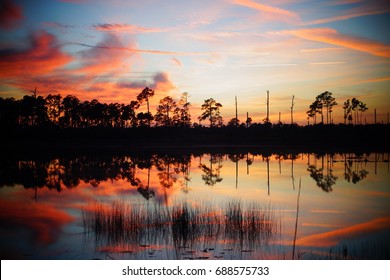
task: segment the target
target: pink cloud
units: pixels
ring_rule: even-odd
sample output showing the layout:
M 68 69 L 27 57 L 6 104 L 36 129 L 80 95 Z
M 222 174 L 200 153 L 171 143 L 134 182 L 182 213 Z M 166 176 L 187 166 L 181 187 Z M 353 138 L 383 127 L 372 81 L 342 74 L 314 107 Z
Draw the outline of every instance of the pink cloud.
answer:
M 140 76 L 131 74 L 131 64 L 138 52 L 131 52 L 133 45 L 124 45 L 115 34 L 108 33 L 101 42 L 94 46 L 90 46 L 72 56 L 62 51 L 61 46 L 54 35 L 41 31 L 33 34 L 29 48 L 24 50 L 6 50 L 0 51 L 0 78 L 2 83 L 27 93 L 34 87 L 38 88 L 38 93 L 44 96 L 50 94 L 60 94 L 64 96 L 70 94 L 78 96 L 82 100 L 91 100 L 96 98 L 101 102 L 113 102 L 126 103 L 134 100 L 143 88 L 147 86 L 152 88 L 156 91 L 156 95 L 167 96 L 171 90 L 176 88 L 170 78 L 168 73 L 162 72 L 147 75 L 145 82 Z M 131 75 L 131 82 L 123 83 L 124 77 Z M 71 62 L 76 62 L 75 66 L 69 67 Z
M 249 8 L 259 11 L 262 15 L 262 17 L 268 20 L 272 20 L 283 21 L 289 22 L 294 21 L 294 22 L 299 20 L 299 16 L 297 14 L 287 10 L 268 5 L 259 3 L 251 0 L 232 0 L 233 4 L 246 7 Z

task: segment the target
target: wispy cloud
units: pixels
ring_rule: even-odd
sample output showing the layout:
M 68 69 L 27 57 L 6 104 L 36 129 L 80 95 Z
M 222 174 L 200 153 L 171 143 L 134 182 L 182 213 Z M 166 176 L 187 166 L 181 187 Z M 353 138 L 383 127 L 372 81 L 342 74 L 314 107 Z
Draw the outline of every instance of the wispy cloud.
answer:
M 344 64 L 347 62 L 343 61 L 335 61 L 333 62 L 313 62 L 308 64 L 313 65 L 331 65 L 340 64 Z
M 110 43 L 102 45 L 91 45 L 83 43 L 72 42 L 70 44 L 82 46 L 92 48 L 111 49 L 114 50 L 124 51 L 136 53 L 145 53 L 149 54 L 166 55 L 199 55 L 208 54 L 204 52 L 183 52 L 171 51 L 153 50 L 149 50 L 133 48 L 124 47 L 116 46 L 111 45 Z
M 138 33 L 148 33 L 163 32 L 167 32 L 168 30 L 169 29 L 155 28 L 151 28 L 134 25 L 128 24 L 111 24 L 107 23 L 105 24 L 101 24 L 93 25 L 94 29 L 99 31 L 114 32 Z
M 325 3 L 329 6 L 333 6 L 346 5 L 358 3 L 364 1 L 362 0 L 333 0 L 329 1 L 329 0 Z
M 175 65 L 181 67 L 182 66 L 182 62 L 176 58 L 174 57 L 172 57 L 171 60 Z
M 44 22 L 41 24 L 45 27 L 52 28 L 62 28 L 64 29 L 73 28 L 76 26 L 72 25 L 64 24 L 57 22 Z
M 390 9 L 381 10 L 368 12 L 359 12 L 348 14 L 337 16 L 327 18 L 319 19 L 307 22 L 302 23 L 301 25 L 303 26 L 316 25 L 328 23 L 333 22 L 342 21 L 353 18 L 358 17 L 373 15 L 386 13 L 390 11 Z
M 299 64 L 291 63 L 273 63 L 269 64 L 250 64 L 246 66 L 255 67 L 284 67 L 295 66 Z
M 368 79 L 364 80 L 360 80 L 354 83 L 355 84 L 372 83 L 377 83 L 390 81 L 390 76 L 386 77 L 381 77 Z
M 363 38 L 342 34 L 336 30 L 329 28 L 313 28 L 309 29 L 287 30 L 282 33 L 287 33 L 297 37 L 302 38 L 308 40 L 326 43 L 343 47 L 367 53 L 377 56 L 385 57 L 390 59 L 390 46 L 384 44 L 379 42 L 370 40 Z
M 318 19 L 311 21 L 302 23 L 303 26 L 323 24 L 327 23 L 347 20 L 353 18 L 373 15 L 382 14 L 390 12 L 390 6 L 388 0 L 366 1 L 355 1 L 338 1 L 337 5 L 346 4 L 356 4 L 352 9 L 346 10 L 343 14 L 330 17 L 326 18 Z M 333 3 L 328 3 L 328 5 L 332 5 Z M 335 1 L 333 4 L 334 5 L 337 3 Z
M 339 48 L 337 48 L 334 47 L 330 48 L 319 48 L 305 49 L 301 49 L 300 52 L 319 52 L 332 51 L 343 50 L 344 48 L 337 47 Z
M 264 19 L 268 20 L 285 21 L 289 22 L 293 21 L 296 22 L 298 21 L 300 17 L 296 13 L 280 8 L 264 4 L 259 3 L 251 0 L 231 0 L 233 4 L 246 7 L 252 9 L 253 9 L 261 13 Z

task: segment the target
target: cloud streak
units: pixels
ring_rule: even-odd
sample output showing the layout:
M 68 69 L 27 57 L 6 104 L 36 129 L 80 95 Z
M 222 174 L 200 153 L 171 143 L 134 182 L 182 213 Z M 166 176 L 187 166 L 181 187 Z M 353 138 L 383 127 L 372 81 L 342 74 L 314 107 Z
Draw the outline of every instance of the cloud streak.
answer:
M 380 0 L 378 1 L 347 1 L 343 4 L 354 4 L 358 3 L 358 6 L 346 11 L 344 14 L 336 16 L 321 19 L 317 19 L 312 21 L 302 23 L 301 25 L 305 26 L 312 25 L 316 25 L 334 22 L 347 20 L 353 18 L 373 15 L 382 14 L 390 12 L 390 6 L 387 1 Z
M 285 21 L 289 22 L 291 21 L 295 21 L 295 22 L 299 20 L 299 16 L 297 14 L 287 10 L 268 5 L 255 2 L 256 1 L 248 0 L 232 0 L 233 4 L 253 9 L 261 13 L 264 18 L 271 21 Z
M 113 32 L 119 32 L 134 33 L 132 34 L 139 33 L 150 33 L 161 32 L 165 32 L 169 31 L 161 28 L 150 28 L 133 25 L 127 24 L 111 24 L 105 23 L 107 24 L 101 24 L 93 25 L 93 28 L 98 31 Z
M 114 50 L 125 51 L 136 53 L 156 54 L 157 55 L 180 55 L 178 56 L 185 55 L 203 55 L 208 53 L 202 52 L 184 52 L 170 51 L 152 50 L 148 50 L 133 48 L 114 46 L 109 44 L 105 45 L 102 44 L 98 45 L 92 45 L 81 43 L 74 42 L 70 44 L 77 45 L 92 48 L 110 49 Z
M 283 32 L 303 39 L 325 43 L 347 48 L 371 54 L 371 55 L 383 57 L 390 58 L 390 46 L 374 41 L 363 38 L 346 35 L 340 33 L 336 30 L 329 28 L 313 28 L 309 29 L 288 30 Z

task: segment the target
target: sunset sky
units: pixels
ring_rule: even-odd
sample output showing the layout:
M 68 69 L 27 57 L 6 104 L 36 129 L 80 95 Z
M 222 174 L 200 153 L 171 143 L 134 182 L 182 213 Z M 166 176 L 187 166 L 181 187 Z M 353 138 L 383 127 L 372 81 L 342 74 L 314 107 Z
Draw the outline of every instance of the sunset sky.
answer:
M 284 122 L 290 122 L 291 96 L 295 95 L 295 120 L 302 125 L 306 123 L 306 112 L 316 96 L 325 91 L 331 91 L 339 104 L 334 110 L 335 123 L 342 122 L 342 103 L 348 98 L 356 97 L 367 104 L 368 110 L 365 114 L 368 122 L 373 122 L 373 110 L 377 108 L 378 120 L 387 122 L 387 114 L 390 110 L 390 22 L 389 18 L 390 2 L 385 0 L 350 0 L 328 1 L 288 0 L 263 1 L 257 0 L 207 0 L 189 1 L 169 0 L 165 1 L 151 0 L 134 1 L 116 0 L 72 0 L 32 1 L 0 0 L 0 97 L 14 97 L 18 99 L 37 87 L 39 95 L 60 94 L 64 97 L 71 93 L 84 101 L 95 98 L 102 102 L 128 103 L 147 86 L 155 89 L 156 95 L 151 101 L 153 111 L 159 100 L 168 95 L 178 98 L 183 91 L 190 93 L 192 120 L 196 121 L 201 105 L 205 99 L 212 97 L 223 104 L 222 115 L 226 122 L 234 116 L 234 95 L 238 98 L 239 120 L 245 121 L 247 111 L 256 123 L 265 118 L 266 106 L 266 90 L 270 90 L 270 121 L 277 122 L 280 111 Z

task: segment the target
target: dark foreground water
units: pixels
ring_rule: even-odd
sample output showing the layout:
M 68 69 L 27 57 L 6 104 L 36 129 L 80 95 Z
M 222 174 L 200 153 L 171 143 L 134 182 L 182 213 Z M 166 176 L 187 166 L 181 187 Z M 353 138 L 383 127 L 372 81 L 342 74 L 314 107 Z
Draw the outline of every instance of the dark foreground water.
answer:
M 181 154 L 171 155 L 159 154 L 100 156 L 60 156 L 37 159 L 2 159 L 0 169 L 0 250 L 2 259 L 390 259 L 390 169 L 388 153 L 354 154 L 265 154 L 257 153 Z

